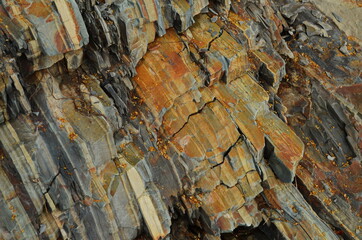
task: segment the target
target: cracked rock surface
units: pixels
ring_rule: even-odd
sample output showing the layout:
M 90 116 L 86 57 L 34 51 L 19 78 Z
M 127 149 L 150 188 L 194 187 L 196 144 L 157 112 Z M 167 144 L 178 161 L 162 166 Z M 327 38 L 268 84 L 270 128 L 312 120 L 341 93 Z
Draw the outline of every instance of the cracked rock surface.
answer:
M 81 0 L 2 0 L 0 6 L 0 239 L 207 239 L 362 239 L 361 173 L 362 125 L 361 116 L 362 108 L 361 49 L 357 26 L 352 26 L 344 32 L 341 17 L 318 1 L 228 0 L 109 0 L 103 1 Z M 360 6 L 345 0 L 342 5 Z

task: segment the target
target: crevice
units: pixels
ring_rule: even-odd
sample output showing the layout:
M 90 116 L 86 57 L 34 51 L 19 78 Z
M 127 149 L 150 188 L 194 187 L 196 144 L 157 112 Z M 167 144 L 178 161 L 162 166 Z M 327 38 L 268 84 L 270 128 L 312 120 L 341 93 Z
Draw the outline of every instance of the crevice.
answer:
M 261 178 L 262 180 L 264 175 L 263 172 L 257 162 L 255 153 L 256 151 L 254 146 L 247 138 L 243 133 L 234 120 L 234 118 L 231 112 L 228 111 L 229 113 L 230 118 L 240 135 L 239 139 L 238 140 L 242 137 L 241 142 L 245 141 L 246 145 L 252 156 L 252 159 L 256 170 Z M 216 100 L 221 104 L 222 104 L 217 98 Z M 216 167 L 217 166 L 213 166 L 212 168 Z M 225 161 L 223 159 L 223 161 L 221 164 Z M 227 155 L 226 153 L 225 158 Z M 231 149 L 230 147 L 230 149 L 229 152 Z M 237 141 L 236 142 L 237 144 Z M 265 147 L 264 148 L 265 150 Z
M 264 221 L 262 221 L 258 227 L 239 226 L 232 231 L 234 232 L 226 233 L 221 233 L 221 239 L 226 240 L 244 239 L 265 240 L 272 240 L 279 239 L 277 240 L 282 240 L 286 239 L 282 237 L 280 233 L 276 228 L 275 225 L 271 225 Z
M 240 135 L 242 135 L 244 138 L 244 140 L 248 140 L 244 133 L 242 131 L 237 124 L 234 119 L 234 117 L 232 113 L 233 112 L 229 112 L 228 109 L 226 109 L 229 113 L 230 118 Z M 253 151 L 254 153 L 256 148 L 250 141 L 247 141 L 248 148 L 252 154 L 253 156 L 254 157 Z M 250 147 L 250 146 L 255 149 L 249 149 Z M 222 104 L 218 99 L 217 101 L 221 104 Z
M 255 158 L 256 157 L 252 155 L 252 158 L 255 168 L 261 179 L 262 181 L 264 178 L 264 174 L 261 168 L 257 162 Z
M 207 102 L 196 112 L 192 113 L 193 114 L 188 115 L 186 122 L 182 125 L 180 129 L 179 129 L 169 137 L 168 136 L 168 140 L 171 139 L 183 129 L 189 121 L 191 117 L 202 112 L 205 107 L 209 104 L 215 102 L 217 100 L 215 96 L 211 101 Z
M 241 142 L 245 140 L 245 136 L 241 134 L 237 139 L 223 154 L 223 158 L 222 162 L 219 163 L 211 167 L 211 169 L 212 169 L 221 165 L 225 162 L 225 157 L 226 159 L 228 155 L 232 149 L 239 141 Z
M 56 179 L 61 173 L 60 169 L 59 168 L 57 174 L 53 177 L 48 186 L 46 190 L 43 194 L 43 195 L 49 192 L 51 187 L 52 187 L 52 186 Z
M 213 42 L 217 39 L 221 37 L 224 32 L 224 26 L 222 26 L 219 31 L 219 34 L 211 40 L 208 44 L 207 52 L 208 51 L 210 51 L 211 46 Z
M 221 180 L 218 186 L 223 186 L 227 188 L 227 189 L 231 189 L 235 187 L 238 183 L 234 184 L 236 185 L 229 186 L 222 181 Z
M 181 51 L 181 52 L 187 49 L 189 53 L 191 59 L 200 69 L 204 74 L 206 78 L 204 84 L 206 87 L 209 86 L 210 82 L 210 77 L 211 75 L 207 68 L 208 56 L 205 54 L 210 51 L 211 46 L 214 41 L 220 37 L 221 37 L 224 31 L 224 27 L 221 27 L 217 36 L 214 37 L 208 44 L 207 48 L 199 48 L 196 44 L 191 42 L 191 43 L 196 50 L 199 55 L 200 59 L 190 50 L 188 42 L 184 40 L 182 40 L 184 47 Z
M 193 52 L 189 51 L 190 57 L 193 62 L 197 65 L 205 76 L 206 78 L 204 84 L 207 88 L 209 86 L 210 82 L 210 78 L 211 74 L 210 73 L 207 69 L 207 67 L 200 61 L 202 60 L 207 61 L 207 58 L 205 52 L 200 51 L 198 52 L 200 57 L 200 59 L 197 59 L 197 58 Z M 202 50 L 201 48 L 200 50 Z
M 344 239 L 348 239 L 348 235 L 346 233 L 348 230 L 343 227 L 338 221 L 332 220 L 330 219 L 333 219 L 333 214 L 327 210 L 328 208 L 321 200 L 318 196 L 313 194 L 310 189 L 306 186 L 302 180 L 302 179 L 297 176 L 295 178 L 295 186 L 309 206 L 310 206 L 320 219 L 326 223 L 330 224 L 335 230 L 335 232 L 337 231 L 340 233 L 337 235 L 341 235 Z M 333 197 L 332 200 L 337 200 L 337 198 Z
M 284 211 L 287 215 L 288 216 L 294 221 L 293 225 L 300 226 L 300 227 L 306 234 L 309 238 L 310 239 L 314 239 L 303 226 L 304 225 L 300 224 L 298 220 L 297 220 L 290 214 L 286 211 Z

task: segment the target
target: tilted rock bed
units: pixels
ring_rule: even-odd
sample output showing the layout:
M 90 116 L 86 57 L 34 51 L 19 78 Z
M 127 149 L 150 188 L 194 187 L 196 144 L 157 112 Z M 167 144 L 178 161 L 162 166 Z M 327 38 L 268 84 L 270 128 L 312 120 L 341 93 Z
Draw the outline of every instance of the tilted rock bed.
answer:
M 315 239 L 358 239 L 361 235 L 361 148 L 361 48 L 353 38 L 344 34 L 333 22 L 311 4 L 291 1 L 144 1 L 59 1 L 47 2 L 27 0 L 21 1 L 4 1 L 0 6 L 1 43 L 0 120 L 0 237 L 6 239 L 196 239 L 236 239 L 249 235 L 256 238 Z

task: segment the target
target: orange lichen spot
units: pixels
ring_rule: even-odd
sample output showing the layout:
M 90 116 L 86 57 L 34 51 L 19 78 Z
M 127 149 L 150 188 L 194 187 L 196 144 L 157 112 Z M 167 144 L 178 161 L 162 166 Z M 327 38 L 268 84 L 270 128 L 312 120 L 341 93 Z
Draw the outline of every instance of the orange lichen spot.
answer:
M 130 119 L 132 120 L 136 119 L 139 115 L 139 112 L 135 111 L 131 113 Z
M 11 219 L 13 221 L 15 221 L 16 217 L 17 217 L 16 214 L 12 214 Z
M 157 141 L 157 145 L 159 150 L 161 154 L 164 158 L 169 159 L 169 157 L 167 153 L 168 148 L 167 146 L 167 142 L 164 142 L 162 138 L 158 138 Z
M 188 196 L 187 198 L 189 202 L 197 207 L 200 207 L 202 204 L 203 203 L 194 196 Z
M 127 166 L 127 164 L 125 163 L 120 163 L 115 165 L 117 166 L 115 167 L 125 169 Z
M 152 146 L 148 148 L 148 151 L 153 152 L 157 150 Z
M 48 131 L 47 130 L 44 125 L 41 124 L 37 126 L 40 131 L 44 132 Z
M 345 193 L 344 192 L 343 197 L 347 200 L 349 200 L 349 198 L 347 194 Z
M 77 137 L 78 139 L 78 135 L 76 133 L 72 132 L 68 135 L 68 138 L 72 141 L 74 141 Z
M 348 164 L 350 163 L 346 162 L 342 164 L 342 167 L 348 167 L 350 165 Z
M 68 121 L 65 119 L 60 117 L 56 119 L 62 123 L 66 123 Z
M 317 194 L 317 192 L 316 191 L 312 191 L 308 194 L 312 196 L 313 196 Z
M 332 203 L 332 200 L 328 198 L 327 198 L 322 201 L 328 206 Z

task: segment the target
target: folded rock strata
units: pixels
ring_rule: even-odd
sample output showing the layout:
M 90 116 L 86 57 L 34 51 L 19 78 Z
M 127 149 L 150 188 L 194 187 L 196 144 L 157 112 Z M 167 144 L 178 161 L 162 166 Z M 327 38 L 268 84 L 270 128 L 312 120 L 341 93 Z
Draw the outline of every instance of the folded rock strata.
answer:
M 239 239 L 238 231 L 255 238 L 316 239 L 361 239 L 361 116 L 361 47 L 312 4 L 293 1 L 219 1 L 194 0 L 165 1 L 161 0 L 75 1 L 3 0 L 0 5 L 1 46 L 0 117 L 0 239 Z

